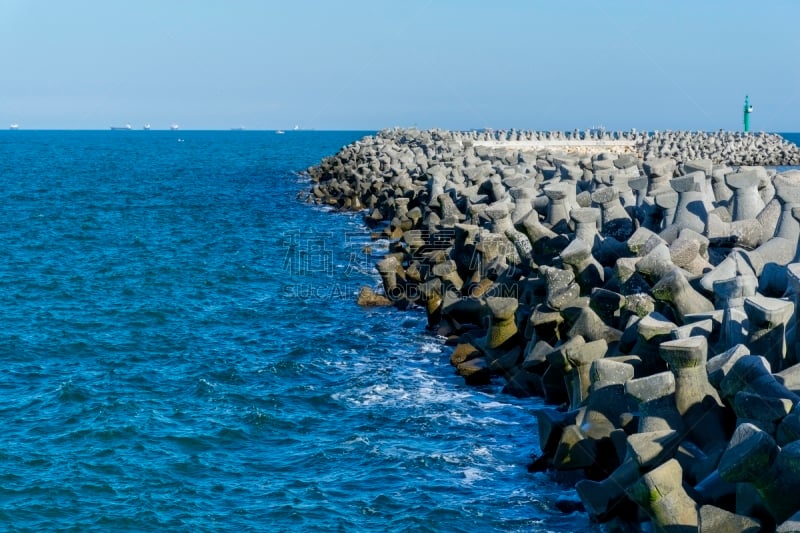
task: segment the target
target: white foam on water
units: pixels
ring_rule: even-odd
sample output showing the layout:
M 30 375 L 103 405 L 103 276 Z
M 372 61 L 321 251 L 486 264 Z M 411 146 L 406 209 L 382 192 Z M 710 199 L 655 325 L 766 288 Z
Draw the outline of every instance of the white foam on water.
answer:
M 477 405 L 482 409 L 486 410 L 495 409 L 523 409 L 521 406 L 509 403 L 505 403 L 496 401 L 491 401 L 487 402 L 482 402 Z
M 357 435 L 345 441 L 344 444 L 353 446 L 357 444 L 370 445 L 370 439 L 366 436 Z
M 200 378 L 198 381 L 199 386 L 207 387 L 211 389 L 212 389 L 216 388 L 216 384 L 209 381 L 204 378 Z
M 414 387 L 413 403 L 408 406 L 422 406 L 446 404 L 453 404 L 465 401 L 469 399 L 469 393 L 450 389 L 443 384 L 429 377 L 427 381 L 423 382 L 418 382 Z
M 477 423 L 483 426 L 519 426 L 521 425 L 518 421 L 503 420 L 495 418 L 489 417 L 479 417 L 475 419 Z
M 361 339 L 374 340 L 375 336 L 370 334 L 366 331 L 360 328 L 356 328 L 351 331 L 352 337 Z
M 381 238 L 370 242 L 373 249 L 388 250 L 391 241 L 390 240 Z
M 467 467 L 462 472 L 464 479 L 462 484 L 468 486 L 473 484 L 477 481 L 485 480 L 490 478 L 484 471 L 478 468 L 472 467 Z
M 460 426 L 467 427 L 475 425 L 474 422 L 474 418 L 464 413 L 452 412 L 436 414 L 433 418 L 435 420 L 439 418 L 446 418 L 446 421 L 452 425 L 456 425 Z
M 443 353 L 443 343 L 436 341 L 428 341 L 420 344 L 419 351 L 422 353 Z
M 492 450 L 487 447 L 483 446 L 477 446 L 472 452 L 471 456 L 487 459 L 493 458 Z
M 354 391 L 350 391 L 346 396 L 339 393 L 332 395 L 333 400 L 343 401 L 354 406 L 361 407 L 388 406 L 395 406 L 400 402 L 407 400 L 410 395 L 405 389 L 393 387 L 387 384 L 375 384 L 360 390 Z
M 394 373 L 387 375 L 387 382 L 377 383 L 335 394 L 334 399 L 338 401 L 343 401 L 359 407 L 378 406 L 397 409 L 412 409 L 434 407 L 438 410 L 430 415 L 434 418 L 441 415 L 440 409 L 442 405 L 458 404 L 469 400 L 471 396 L 469 391 L 453 389 L 436 377 L 418 368 L 411 368 L 404 374 L 399 375 Z M 374 363 L 369 364 L 358 362 L 351 365 L 366 374 L 374 374 Z
M 455 465 L 460 465 L 464 463 L 463 459 L 459 456 L 455 454 L 435 453 L 437 454 L 431 454 L 430 457 L 435 460 L 440 460 L 448 464 Z

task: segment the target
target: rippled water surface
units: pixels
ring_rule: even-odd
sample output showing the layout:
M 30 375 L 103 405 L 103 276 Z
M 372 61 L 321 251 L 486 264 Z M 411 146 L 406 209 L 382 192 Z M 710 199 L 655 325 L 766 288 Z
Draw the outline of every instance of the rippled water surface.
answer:
M 294 195 L 306 186 L 294 172 L 364 135 L 360 133 L 267 132 L 34 132 L 0 132 L 0 230 L 1 366 L 0 371 L 0 523 L 21 530 L 130 531 L 570 531 L 588 526 L 584 516 L 554 511 L 553 503 L 566 489 L 524 468 L 537 443 L 532 410 L 541 404 L 496 395 L 496 388 L 469 389 L 453 373 L 439 340 L 425 333 L 422 314 L 383 309 L 362 310 L 353 303 L 359 286 L 377 284 L 370 251 L 358 216 L 331 213 L 299 203 Z

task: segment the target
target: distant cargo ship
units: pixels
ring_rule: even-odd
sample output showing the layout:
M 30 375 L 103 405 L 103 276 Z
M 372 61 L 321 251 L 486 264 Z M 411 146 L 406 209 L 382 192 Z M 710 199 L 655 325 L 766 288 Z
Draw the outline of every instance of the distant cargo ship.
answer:
M 111 126 L 111 130 L 132 130 L 132 128 L 131 124 L 127 124 L 124 126 Z

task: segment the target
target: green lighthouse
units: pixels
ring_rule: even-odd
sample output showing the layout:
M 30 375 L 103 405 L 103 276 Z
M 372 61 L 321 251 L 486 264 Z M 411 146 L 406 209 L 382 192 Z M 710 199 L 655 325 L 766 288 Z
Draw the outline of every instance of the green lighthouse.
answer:
M 745 99 L 744 108 L 743 118 L 744 126 L 744 132 L 750 132 L 750 115 L 753 110 L 753 106 L 749 102 L 749 96 L 746 95 Z

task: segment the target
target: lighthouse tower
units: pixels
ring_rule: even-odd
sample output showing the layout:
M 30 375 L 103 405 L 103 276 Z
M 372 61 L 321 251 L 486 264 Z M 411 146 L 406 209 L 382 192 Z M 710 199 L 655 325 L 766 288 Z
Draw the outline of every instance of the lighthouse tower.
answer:
M 749 96 L 746 95 L 745 99 L 743 116 L 744 132 L 750 132 L 750 115 L 753 110 L 753 106 L 749 102 Z

